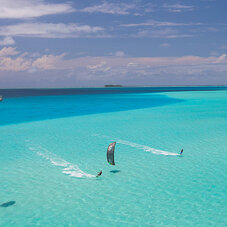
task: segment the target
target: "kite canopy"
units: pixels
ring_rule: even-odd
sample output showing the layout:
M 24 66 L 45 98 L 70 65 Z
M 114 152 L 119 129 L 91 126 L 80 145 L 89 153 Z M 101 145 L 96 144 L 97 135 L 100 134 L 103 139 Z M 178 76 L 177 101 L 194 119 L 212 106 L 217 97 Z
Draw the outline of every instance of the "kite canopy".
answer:
M 114 165 L 115 165 L 114 158 L 114 153 L 116 142 L 112 142 L 114 143 L 109 144 L 107 151 L 107 160 L 109 164 Z

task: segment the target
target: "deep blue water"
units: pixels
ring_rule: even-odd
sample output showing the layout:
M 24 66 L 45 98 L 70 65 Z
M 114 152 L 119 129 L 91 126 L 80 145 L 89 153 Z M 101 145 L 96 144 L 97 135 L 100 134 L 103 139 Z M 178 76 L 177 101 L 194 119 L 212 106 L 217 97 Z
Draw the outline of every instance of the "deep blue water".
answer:
M 14 97 L 35 96 L 47 96 L 52 95 L 50 96 L 61 95 L 66 95 L 87 94 L 110 94 L 131 93 L 143 93 L 164 92 L 185 91 L 208 91 L 223 90 L 227 90 L 227 86 L 207 86 L 189 87 L 185 87 L 181 86 L 183 87 L 126 87 L 104 88 L 78 88 L 56 89 L 0 89 L 0 96 L 9 97 Z
M 155 94 L 151 96 L 144 94 L 136 94 L 112 94 L 100 95 L 102 94 L 94 95 L 80 95 L 46 96 L 27 97 L 13 98 L 9 98 L 0 103 L 0 125 L 3 125 L 41 120 L 83 115 L 103 113 L 123 111 L 137 109 L 141 109 L 171 104 L 184 101 L 180 99 L 169 98 L 165 95 L 159 94 Z
M 0 93 L 4 98 L 4 99 L 0 106 L 0 125 L 4 125 L 41 120 L 83 115 L 131 110 L 136 109 L 141 109 L 171 104 L 184 101 L 183 99 L 171 98 L 161 92 L 188 91 L 202 91 L 225 90 L 227 89 L 227 87 L 222 86 L 204 87 L 133 87 L 99 88 L 83 88 L 61 89 L 0 89 Z M 152 96 L 145 95 L 146 93 L 159 93 Z

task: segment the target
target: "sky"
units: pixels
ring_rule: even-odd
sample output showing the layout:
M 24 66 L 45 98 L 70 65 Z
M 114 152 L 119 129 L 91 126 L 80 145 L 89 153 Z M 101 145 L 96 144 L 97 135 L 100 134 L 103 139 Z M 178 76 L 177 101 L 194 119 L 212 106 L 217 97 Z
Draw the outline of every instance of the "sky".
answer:
M 73 0 L 69 1 L 59 0 L 0 0 L 0 88 L 79 87 L 98 87 L 108 84 L 120 84 L 124 86 L 163 86 L 186 85 L 227 85 L 227 0 L 107 0 L 103 1 L 97 0 Z

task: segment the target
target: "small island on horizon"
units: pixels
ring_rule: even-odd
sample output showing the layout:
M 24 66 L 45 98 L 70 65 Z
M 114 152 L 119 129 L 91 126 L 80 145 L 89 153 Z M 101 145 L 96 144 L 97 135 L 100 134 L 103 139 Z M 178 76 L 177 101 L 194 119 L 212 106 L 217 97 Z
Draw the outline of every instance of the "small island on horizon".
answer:
M 109 85 L 104 85 L 104 87 L 124 87 L 121 85 L 116 85 L 112 84 L 114 85 L 111 84 Z

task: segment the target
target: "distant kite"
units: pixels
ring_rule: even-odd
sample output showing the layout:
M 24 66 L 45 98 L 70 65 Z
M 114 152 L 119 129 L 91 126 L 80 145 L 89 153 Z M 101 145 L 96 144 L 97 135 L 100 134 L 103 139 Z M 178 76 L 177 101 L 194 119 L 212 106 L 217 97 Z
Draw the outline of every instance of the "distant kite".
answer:
M 107 151 L 107 160 L 109 164 L 114 165 L 115 165 L 114 158 L 114 153 L 116 142 L 112 142 L 114 143 L 109 144 Z

